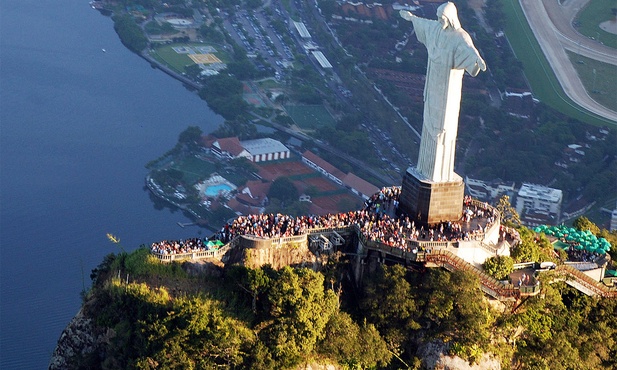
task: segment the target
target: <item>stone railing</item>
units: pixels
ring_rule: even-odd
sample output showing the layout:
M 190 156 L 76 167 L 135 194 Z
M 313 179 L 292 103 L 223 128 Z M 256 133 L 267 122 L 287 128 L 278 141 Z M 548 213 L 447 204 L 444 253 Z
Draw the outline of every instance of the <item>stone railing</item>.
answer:
M 294 244 L 298 244 L 307 245 L 309 235 L 330 233 L 335 232 L 345 234 L 355 231 L 360 231 L 350 227 L 334 227 L 332 228 L 316 228 L 308 230 L 305 234 L 293 236 L 274 238 L 268 238 L 251 235 L 240 235 L 235 237 L 228 243 L 217 250 L 211 250 L 186 253 L 168 254 L 151 252 L 155 257 L 164 262 L 191 260 L 196 260 L 212 258 L 220 258 L 229 250 L 239 245 L 248 248 L 280 248 L 285 245 Z
M 184 253 L 168 254 L 161 253 L 151 252 L 151 254 L 161 261 L 166 262 L 193 260 L 207 259 L 218 258 L 222 257 L 229 250 L 237 245 L 237 239 L 235 239 L 217 249 L 213 249 L 205 251 L 200 251 L 188 253 Z
M 499 232 L 500 222 L 500 212 L 494 207 L 485 202 L 480 201 L 475 199 L 471 199 L 465 206 L 472 206 L 477 207 L 483 209 L 495 218 L 494 221 L 488 228 L 485 232 L 476 234 L 481 238 L 476 240 L 486 241 L 486 235 L 490 235 L 495 232 Z

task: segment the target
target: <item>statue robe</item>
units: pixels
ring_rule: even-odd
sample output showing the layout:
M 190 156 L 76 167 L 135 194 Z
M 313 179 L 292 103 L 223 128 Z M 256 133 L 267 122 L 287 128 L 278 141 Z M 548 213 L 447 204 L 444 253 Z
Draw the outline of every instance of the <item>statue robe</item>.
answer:
M 465 70 L 474 77 L 482 70 L 477 61 L 482 60 L 474 46 L 468 33 L 461 28 L 456 29 L 449 27 L 444 30 L 440 22 L 412 16 L 411 18 L 418 40 L 425 45 L 428 51 L 428 62 L 424 92 L 424 107 L 422 135 L 417 169 L 422 175 L 435 182 L 444 182 L 455 181 L 458 177 L 454 172 L 454 162 L 460 105 L 463 74 Z

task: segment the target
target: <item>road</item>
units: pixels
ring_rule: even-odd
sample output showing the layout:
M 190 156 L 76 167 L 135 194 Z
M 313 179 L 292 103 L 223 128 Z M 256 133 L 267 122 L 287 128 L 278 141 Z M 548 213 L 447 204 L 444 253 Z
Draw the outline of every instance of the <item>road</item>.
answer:
M 608 64 L 617 65 L 617 51 L 578 33 L 574 28 L 572 22 L 576 14 L 591 0 L 565 0 L 561 6 L 557 0 L 519 0 L 521 6 L 528 22 L 563 90 L 570 99 L 580 106 L 600 116 L 617 123 L 617 112 L 603 106 L 593 100 L 584 87 L 574 67 L 566 54 L 566 50 L 581 54 L 585 56 Z

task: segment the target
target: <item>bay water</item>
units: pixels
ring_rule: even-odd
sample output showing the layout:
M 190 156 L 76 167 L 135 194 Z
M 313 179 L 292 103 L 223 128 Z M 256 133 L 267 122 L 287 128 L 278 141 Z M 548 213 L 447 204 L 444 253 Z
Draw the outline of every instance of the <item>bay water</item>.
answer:
M 120 250 L 106 238 L 107 232 L 117 236 L 125 250 L 133 250 L 141 244 L 166 239 L 177 239 L 209 233 L 196 227 L 180 228 L 176 222 L 190 222 L 181 212 L 155 206 L 144 186 L 145 164 L 161 155 L 175 144 L 179 133 L 190 125 L 198 125 L 205 133 L 214 130 L 224 120 L 209 110 L 208 106 L 179 82 L 151 67 L 147 62 L 125 48 L 114 31 L 111 19 L 90 8 L 86 0 L 0 0 L 0 369 L 45 369 L 63 328 L 81 307 L 80 291 L 90 285 L 89 275 L 106 254 Z

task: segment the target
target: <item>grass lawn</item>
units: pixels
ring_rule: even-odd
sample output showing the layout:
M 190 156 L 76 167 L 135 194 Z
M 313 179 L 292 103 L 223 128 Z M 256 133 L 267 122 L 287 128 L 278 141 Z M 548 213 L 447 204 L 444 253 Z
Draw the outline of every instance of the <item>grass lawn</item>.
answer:
M 192 185 L 210 176 L 210 174 L 216 171 L 216 168 L 214 164 L 204 161 L 194 157 L 189 157 L 173 165 L 173 168 L 178 170 L 183 173 L 183 178 L 186 184 L 190 184 Z
M 509 41 L 517 57 L 523 64 L 525 74 L 532 88 L 534 95 L 543 102 L 556 110 L 581 121 L 598 126 L 614 125 L 615 123 L 585 110 L 576 104 L 566 96 L 542 51 L 533 33 L 517 0 L 501 0 L 503 4 L 503 9 L 506 16 L 506 33 Z
M 280 88 L 284 85 L 282 85 L 274 79 L 272 78 L 268 79 L 265 79 L 261 81 L 258 82 L 259 87 L 265 89 L 269 89 Z
M 568 55 L 590 96 L 599 103 L 612 110 L 617 111 L 617 66 L 603 63 L 568 51 Z
M 198 43 L 176 43 L 162 46 L 155 49 L 151 54 L 152 57 L 168 66 L 172 69 L 179 73 L 185 72 L 185 67 L 195 64 L 193 60 L 186 54 L 181 54 L 176 52 L 172 47 L 180 47 L 182 46 L 189 47 L 193 46 L 198 47 L 208 46 L 210 44 Z M 231 59 L 228 53 L 224 52 L 220 46 L 212 46 L 218 51 L 214 54 L 224 63 L 228 63 Z
M 301 129 L 310 130 L 314 130 L 326 126 L 335 127 L 335 120 L 325 108 L 323 105 L 286 105 L 285 109 L 289 115 Z
M 617 35 L 605 31 L 600 28 L 600 23 L 612 20 L 614 21 L 616 17 L 612 12 L 612 8 L 617 8 L 617 0 L 605 0 L 597 1 L 590 1 L 586 7 L 579 14 L 575 21 L 578 32 L 591 38 L 597 39 L 605 45 L 617 49 Z

